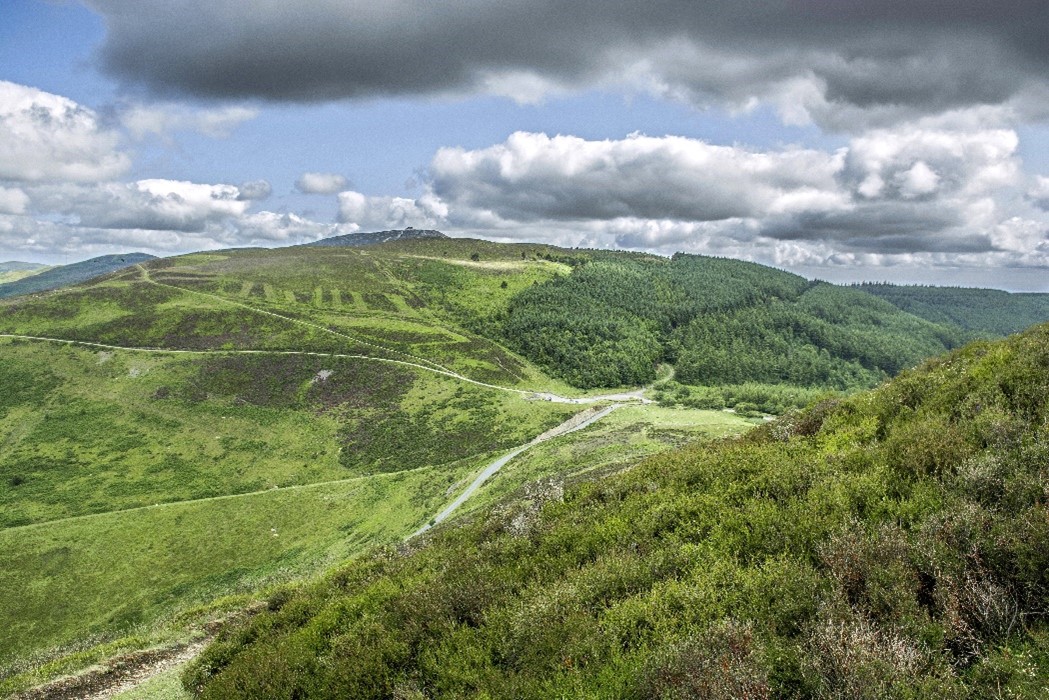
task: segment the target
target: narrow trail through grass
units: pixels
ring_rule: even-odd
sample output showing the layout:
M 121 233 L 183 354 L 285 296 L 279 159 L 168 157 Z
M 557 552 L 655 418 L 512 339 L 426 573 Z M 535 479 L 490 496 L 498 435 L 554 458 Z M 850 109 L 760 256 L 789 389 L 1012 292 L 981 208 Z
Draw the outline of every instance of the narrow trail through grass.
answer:
M 304 356 L 348 359 L 391 364 L 409 367 L 445 376 L 467 383 L 485 388 L 516 394 L 530 400 L 542 400 L 556 403 L 577 404 L 586 404 L 604 401 L 638 401 L 644 403 L 650 401 L 642 397 L 643 388 L 632 392 L 573 398 L 545 392 L 502 386 L 475 380 L 450 370 L 435 368 L 403 360 L 398 360 L 367 355 L 309 351 L 271 350 L 195 350 L 171 348 L 153 348 L 113 345 L 87 341 L 18 334 L 0 333 L 0 338 L 45 342 L 90 347 L 108 350 L 143 353 L 189 355 L 239 355 Z
M 252 497 L 267 494 L 324 487 L 383 478 L 389 478 L 422 471 L 436 469 L 445 465 L 426 465 L 420 467 L 319 482 L 261 489 L 247 492 L 173 501 L 74 516 L 2 528 L 6 532 L 34 529 L 67 522 L 101 518 L 117 514 L 123 514 L 200 503 Z
M 406 539 L 410 539 L 425 532 L 446 519 L 472 496 L 484 483 L 517 456 L 532 447 L 551 439 L 583 429 L 607 416 L 613 411 L 622 406 L 622 404 L 613 404 L 587 416 L 583 415 L 585 411 L 572 417 L 560 425 L 538 436 L 531 441 L 514 449 L 493 462 L 482 471 L 456 499 L 433 518 Z
M 623 401 L 639 400 L 644 403 L 643 389 L 604 396 L 570 398 L 551 393 L 519 389 L 483 382 L 473 379 L 431 360 L 358 338 L 332 329 L 326 326 L 255 307 L 211 293 L 187 289 L 152 279 L 144 265 L 135 265 L 141 271 L 143 281 L 155 285 L 210 298 L 257 313 L 280 319 L 327 333 L 351 342 L 369 346 L 381 351 L 410 358 L 414 361 L 399 360 L 356 354 L 342 354 L 296 351 L 251 351 L 245 350 L 228 352 L 315 355 L 386 362 L 408 366 L 444 375 L 475 385 L 553 402 L 583 404 L 606 400 Z M 133 349 L 117 347 L 113 349 Z
M 118 352 L 176 356 L 297 356 L 339 359 L 395 365 L 442 376 L 485 389 L 512 394 L 526 401 L 542 401 L 564 404 L 591 404 L 610 401 L 647 403 L 642 390 L 611 395 L 570 398 L 544 391 L 500 385 L 474 379 L 429 359 L 362 339 L 315 322 L 248 305 L 219 295 L 186 288 L 152 279 L 146 267 L 138 265 L 142 282 L 209 299 L 330 335 L 354 345 L 346 349 L 359 351 L 342 353 L 300 350 L 226 349 L 191 349 L 125 346 L 91 341 L 12 333 L 0 333 L 0 339 L 33 343 L 47 343 Z M 70 522 L 93 521 L 117 515 L 162 509 L 170 517 L 173 508 L 202 503 L 263 497 L 275 493 L 298 492 L 308 496 L 312 490 L 322 490 L 348 484 L 381 484 L 392 478 L 416 472 L 418 479 L 429 479 L 428 472 L 443 466 L 430 464 L 401 470 L 330 480 L 164 502 L 74 516 L 5 528 L 5 531 L 28 531 Z M 507 462 L 534 445 L 586 427 L 619 407 L 619 403 L 584 411 L 497 459 L 497 453 L 485 453 L 471 456 L 480 465 L 486 465 L 454 499 L 434 516 L 430 523 L 442 522 L 449 517 Z M 119 689 L 135 688 L 151 676 L 145 674 Z M 402 526 L 401 532 L 417 525 L 411 521 L 426 513 L 414 513 Z M 115 689 L 111 687 L 99 697 L 109 697 Z M 424 532 L 431 525 L 425 524 L 418 532 Z M 251 507 L 257 501 L 241 501 Z M 436 511 L 439 501 L 428 506 Z
M 512 393 L 527 397 L 541 395 L 537 392 L 491 384 L 472 379 L 453 371 L 431 367 L 403 360 L 398 360 L 367 355 L 308 351 L 254 350 L 196 350 L 169 348 L 151 348 L 128 346 L 121 346 L 85 341 L 48 337 L 1 333 L 0 338 L 17 339 L 75 345 L 110 350 L 145 353 L 195 355 L 277 355 L 326 357 L 376 362 L 405 366 L 445 376 L 481 387 Z M 550 394 L 541 394 L 544 399 L 562 403 L 571 403 L 579 400 Z

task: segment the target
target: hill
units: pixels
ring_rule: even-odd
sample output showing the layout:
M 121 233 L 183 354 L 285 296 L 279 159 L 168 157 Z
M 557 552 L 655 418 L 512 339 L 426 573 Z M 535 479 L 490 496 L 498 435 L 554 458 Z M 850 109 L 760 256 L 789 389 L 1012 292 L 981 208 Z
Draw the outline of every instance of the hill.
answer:
M 377 545 L 401 540 L 447 506 L 495 459 L 589 407 L 537 398 L 553 393 L 580 396 L 515 354 L 463 327 L 456 318 L 497 313 L 521 290 L 566 272 L 567 266 L 513 246 L 428 238 L 364 249 L 315 247 L 204 253 L 148 262 L 45 295 L 20 296 L 0 302 L 0 480 L 0 625 L 0 694 L 124 650 L 177 639 L 194 626 L 247 602 L 277 582 L 307 577 Z M 637 406 L 576 434 L 538 446 L 499 473 L 462 510 L 499 499 L 528 481 L 607 468 L 699 438 L 740 432 L 753 424 L 734 414 Z
M 922 359 L 960 345 L 970 334 L 954 323 L 934 323 L 905 312 L 887 302 L 856 290 L 808 280 L 782 271 L 743 261 L 679 254 L 670 259 L 623 253 L 594 253 L 582 253 L 571 274 L 548 281 L 516 295 L 503 315 L 478 323 L 492 338 L 501 337 L 510 347 L 577 387 L 592 387 L 644 383 L 654 380 L 656 364 L 667 362 L 676 366 L 678 382 L 694 385 L 729 386 L 748 382 L 841 390 L 870 387 Z
M 999 290 L 954 287 L 908 286 L 867 283 L 855 287 L 885 300 L 905 311 L 935 323 L 949 323 L 979 334 L 1006 335 L 1017 332 L 1049 318 L 1049 294 L 1027 293 L 1010 293 Z
M 764 421 L 756 409 L 780 411 L 826 393 L 827 381 L 801 386 L 797 375 L 763 376 L 766 361 L 779 368 L 811 365 L 816 371 L 870 383 L 965 336 L 964 328 L 926 322 L 866 293 L 813 282 L 750 263 L 686 256 L 669 260 L 646 255 L 432 237 L 416 237 L 363 247 L 316 246 L 218 251 L 147 261 L 55 292 L 0 300 L 0 627 L 0 695 L 124 652 L 187 638 L 213 628 L 214 618 L 248 607 L 282 582 L 304 580 L 376 548 L 401 542 L 465 494 L 474 493 L 456 513 L 468 514 L 493 503 L 525 527 L 543 500 L 686 443 L 739 434 Z M 595 371 L 601 382 L 654 377 L 665 407 L 640 402 L 637 395 L 601 399 L 564 383 L 573 370 Z M 615 401 L 626 404 L 585 429 L 537 444 L 536 438 Z M 722 381 L 746 381 L 709 387 L 689 385 L 703 356 L 723 351 Z M 475 493 L 470 485 L 500 460 L 506 464 Z M 507 463 L 505 454 L 529 446 Z
M 1005 341 L 971 344 L 870 392 L 823 403 L 728 442 L 696 445 L 648 459 L 619 475 L 544 493 L 521 494 L 521 500 L 429 535 L 426 542 L 376 551 L 314 583 L 274 594 L 258 617 L 228 628 L 183 677 L 201 698 L 432 697 L 544 698 L 549 697 L 680 698 L 843 697 L 1042 697 L 1049 672 L 1049 514 L 1046 509 L 1046 460 L 1049 455 L 1049 325 Z
M 154 256 L 142 253 L 101 256 L 80 262 L 51 268 L 21 280 L 0 284 L 0 298 L 10 297 L 55 289 L 79 283 L 100 275 L 106 274 L 122 268 L 156 258 Z
M 13 261 L 9 262 L 0 263 L 0 284 L 16 281 L 39 273 L 49 268 L 47 265 Z
M 445 234 L 435 230 L 431 230 L 407 228 L 400 230 L 391 230 L 376 232 L 361 232 L 330 237 L 307 244 L 311 246 L 332 247 L 354 247 L 369 246 L 392 242 L 432 238 L 448 238 Z

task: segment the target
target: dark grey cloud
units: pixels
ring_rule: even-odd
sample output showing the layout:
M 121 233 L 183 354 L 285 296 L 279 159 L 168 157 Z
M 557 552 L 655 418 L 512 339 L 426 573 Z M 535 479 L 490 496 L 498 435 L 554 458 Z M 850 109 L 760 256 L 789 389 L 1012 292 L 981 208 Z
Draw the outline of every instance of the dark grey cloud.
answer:
M 956 253 L 973 253 L 990 252 L 998 249 L 989 235 L 965 229 L 961 213 L 951 208 L 918 203 L 888 201 L 868 204 L 847 211 L 829 212 L 805 212 L 789 217 L 768 219 L 760 227 L 760 236 L 780 240 L 832 243 L 839 250 L 880 254 L 893 254 L 923 252 Z
M 1000 104 L 1045 84 L 1049 58 L 1049 4 L 1041 0 L 937 0 L 842 2 L 819 0 L 651 0 L 645 3 L 621 0 L 523 0 L 511 3 L 469 0 L 453 3 L 406 0 L 395 2 L 316 0 L 288 5 L 285 0 L 182 2 L 163 0 L 84 0 L 105 16 L 109 32 L 101 55 L 106 68 L 122 78 L 160 91 L 218 98 L 312 101 L 392 95 L 488 92 L 515 93 L 515 80 L 525 76 L 557 86 L 574 87 L 621 81 L 623 74 L 700 103 L 770 99 L 836 127 L 849 128 L 851 120 L 930 113 L 977 104 Z

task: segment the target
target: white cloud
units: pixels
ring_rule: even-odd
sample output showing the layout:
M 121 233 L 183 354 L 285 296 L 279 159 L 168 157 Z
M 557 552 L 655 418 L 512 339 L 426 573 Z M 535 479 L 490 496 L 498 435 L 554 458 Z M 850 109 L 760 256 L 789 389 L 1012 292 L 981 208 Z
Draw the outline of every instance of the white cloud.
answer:
M 918 161 L 908 170 L 897 175 L 901 194 L 906 198 L 913 198 L 930 194 L 936 191 L 940 178 L 938 174 L 934 171 L 923 161 Z
M 439 149 L 429 168 L 433 192 L 463 217 L 469 209 L 478 220 L 534 221 L 539 219 L 574 220 L 610 220 L 626 217 L 691 221 L 715 221 L 792 210 L 799 206 L 836 209 L 846 205 L 835 181 L 844 164 L 843 154 L 804 149 L 758 152 L 738 147 L 713 145 L 699 140 L 673 136 L 653 137 L 636 134 L 622 140 L 588 141 L 578 137 L 521 132 L 511 135 L 505 143 L 479 150 Z
M 122 110 L 120 114 L 121 123 L 135 139 L 142 139 L 148 135 L 167 136 L 176 131 L 192 131 L 214 138 L 225 138 L 238 126 L 259 116 L 257 109 L 240 106 L 230 106 L 213 109 L 194 109 L 174 102 L 154 105 L 133 105 Z
M 315 222 L 291 213 L 279 213 L 265 211 L 245 216 L 236 221 L 238 240 L 245 244 L 267 243 L 294 244 L 310 242 L 339 233 L 338 225 Z
M 972 264 L 981 254 L 1007 265 L 1049 265 L 1049 244 L 1043 242 L 1049 217 L 1030 203 L 1049 191 L 1049 182 L 1040 178 L 1026 190 L 1014 131 L 987 127 L 982 119 L 961 116 L 865 132 L 834 153 L 796 147 L 762 151 L 678 137 L 633 136 L 617 141 L 590 141 L 576 137 L 517 132 L 503 143 L 480 149 L 440 149 L 429 166 L 426 201 L 366 197 L 355 193 L 342 195 L 342 220 L 393 223 L 388 211 L 425 212 L 435 226 L 502 240 L 542 240 L 557 244 L 639 248 L 666 253 L 682 250 L 788 264 L 876 266 L 914 264 Z
M 238 218 L 245 214 L 251 202 L 241 200 L 239 189 L 231 185 L 215 185 L 159 179 L 152 179 L 128 183 L 109 182 L 90 185 L 65 184 L 32 188 L 29 193 L 37 210 L 62 214 L 67 222 L 80 226 L 107 229 L 167 230 L 185 232 L 201 232 L 208 224 Z
M 29 203 L 29 197 L 24 191 L 18 188 L 10 188 L 0 187 L 0 214 L 24 214 Z
M 1027 192 L 1027 196 L 1041 209 L 1049 211 L 1049 177 L 1041 176 L 1036 176 L 1032 185 Z
M 103 126 L 96 113 L 66 98 L 12 82 L 0 81 L 0 179 L 31 182 L 59 180 L 85 182 L 106 180 L 123 174 L 130 166 L 130 158 L 119 149 L 120 139 L 119 133 Z
M 904 124 L 897 128 L 872 130 L 851 140 L 848 148 L 847 167 L 856 183 L 856 190 L 866 198 L 913 198 L 938 192 L 972 198 L 1002 188 L 1017 185 L 1021 178 L 1020 162 L 1016 155 L 1019 140 L 1016 133 L 1009 129 L 975 128 L 926 128 L 919 124 Z
M 429 193 L 417 199 L 397 197 L 370 197 L 355 191 L 339 192 L 339 222 L 353 224 L 364 230 L 383 230 L 404 228 L 409 226 L 417 228 L 434 228 L 447 218 L 448 209 L 440 199 Z
M 346 189 L 348 185 L 348 180 L 343 176 L 338 174 L 328 173 L 306 172 L 301 175 L 295 184 L 296 188 L 301 192 L 307 194 L 334 194 Z

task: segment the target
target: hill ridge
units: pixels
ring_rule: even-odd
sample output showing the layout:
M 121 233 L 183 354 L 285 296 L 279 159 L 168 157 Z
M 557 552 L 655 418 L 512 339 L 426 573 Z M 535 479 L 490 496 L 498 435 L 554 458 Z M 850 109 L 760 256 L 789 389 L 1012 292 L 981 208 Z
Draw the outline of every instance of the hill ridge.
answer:
M 304 245 L 324 247 L 328 246 L 337 247 L 356 247 L 377 245 L 392 242 L 422 239 L 437 239 L 448 238 L 448 236 L 438 230 L 409 228 L 370 232 L 360 232 L 329 237 Z
M 110 273 L 141 262 L 156 259 L 153 255 L 142 253 L 126 253 L 100 256 L 76 263 L 54 267 L 17 281 L 0 284 L 0 299 L 10 297 L 55 289 L 86 281 L 97 276 Z

